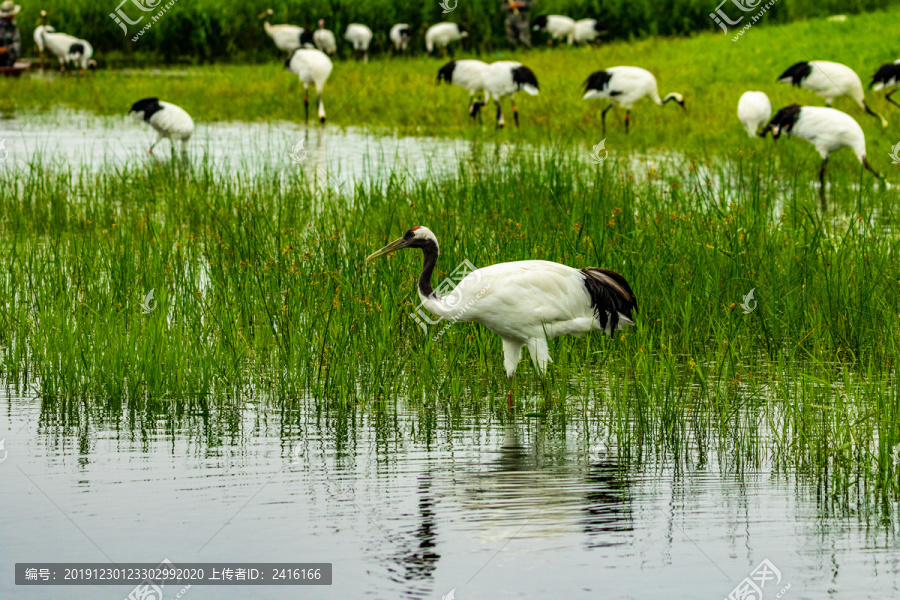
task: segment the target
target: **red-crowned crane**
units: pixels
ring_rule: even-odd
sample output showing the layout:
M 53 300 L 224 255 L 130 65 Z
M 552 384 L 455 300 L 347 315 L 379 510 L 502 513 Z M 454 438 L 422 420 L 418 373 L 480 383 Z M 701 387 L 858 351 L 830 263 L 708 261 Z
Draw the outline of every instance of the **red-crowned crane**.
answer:
M 463 321 L 480 323 L 500 336 L 503 342 L 505 370 L 508 378 L 512 378 L 520 361 L 522 348 L 527 345 L 534 368 L 542 375 L 551 361 L 546 339 L 571 334 L 578 335 L 594 331 L 602 331 L 610 335 L 617 330 L 634 323 L 633 315 L 637 310 L 636 298 L 625 278 L 614 271 L 592 267 L 578 269 L 550 261 L 530 260 L 495 264 L 469 272 L 447 296 L 438 296 L 432 288 L 431 278 L 440 252 L 436 236 L 427 227 L 413 227 L 403 236 L 367 257 L 366 262 L 403 248 L 421 248 L 424 255 L 424 265 L 418 280 L 418 294 L 424 308 L 435 315 L 452 322 Z
M 319 122 L 324 123 L 326 119 L 322 94 L 324 86 L 333 68 L 332 62 L 326 54 L 319 50 L 303 48 L 295 51 L 285 64 L 285 68 L 298 75 L 300 81 L 304 86 L 304 98 L 305 120 L 308 120 L 308 86 L 314 85 L 317 92 L 317 107 Z
M 575 42 L 575 20 L 569 17 L 560 15 L 544 15 L 536 18 L 533 23 L 533 31 L 546 31 L 549 36 L 548 45 L 554 41 L 565 39 L 569 46 Z
M 603 98 L 609 99 L 610 104 L 601 112 L 601 118 L 604 136 L 606 132 L 605 115 L 615 104 L 626 107 L 625 126 L 627 134 L 629 130 L 631 109 L 634 103 L 647 96 L 657 105 L 662 105 L 674 100 L 683 110 L 686 105 L 681 94 L 672 92 L 660 99 L 657 89 L 657 82 L 653 74 L 643 68 L 626 66 L 618 66 L 595 72 L 590 75 L 584 83 L 585 91 L 582 99 Z
M 368 52 L 371 41 L 373 37 L 373 31 L 367 26 L 362 24 L 352 23 L 347 26 L 344 36 L 351 44 L 355 52 L 356 60 L 363 58 L 365 63 L 368 63 Z
M 869 87 L 875 91 L 885 90 L 889 90 L 885 97 L 887 101 L 899 107 L 900 105 L 890 97 L 897 91 L 900 86 L 900 59 L 894 62 L 882 65 L 874 75 Z
M 574 42 L 582 44 L 589 44 L 596 40 L 601 35 L 607 32 L 605 25 L 597 19 L 588 18 L 576 21 L 574 31 Z
M 185 156 L 187 152 L 187 143 L 194 130 L 194 124 L 189 114 L 184 110 L 176 105 L 161 101 L 157 98 L 145 98 L 134 103 L 130 110 L 129 115 L 146 122 L 157 132 L 157 138 L 148 150 L 148 154 L 152 154 L 153 149 L 162 139 L 167 138 L 174 144 L 176 140 L 182 141 L 182 152 Z
M 438 85 L 442 81 L 462 87 L 470 92 L 469 114 L 473 119 L 480 115 L 480 110 L 490 99 L 485 90 L 484 75 L 489 65 L 479 60 L 469 59 L 451 61 L 439 69 L 437 79 Z M 484 92 L 484 99 L 479 101 L 476 97 L 478 91 Z
M 321 51 L 329 55 L 336 53 L 337 49 L 336 39 L 332 31 L 329 30 L 324 27 L 324 19 L 320 19 L 318 22 L 318 27 L 312 36 L 315 47 Z
M 824 210 L 826 206 L 825 189 L 825 179 L 827 162 L 831 153 L 843 147 L 851 148 L 862 165 L 879 179 L 880 175 L 870 166 L 866 156 L 865 136 L 859 124 L 850 115 L 829 107 L 814 107 L 794 104 L 781 109 L 772 119 L 760 135 L 764 137 L 768 132 L 772 131 L 773 139 L 777 141 L 781 134 L 795 135 L 812 143 L 820 154 L 822 161 L 819 175 L 820 183 L 820 198 Z
M 92 60 L 93 49 L 90 43 L 85 40 L 63 33 L 56 32 L 51 26 L 39 26 L 35 31 L 35 42 L 39 39 L 38 48 L 42 53 L 45 48 L 55 55 L 59 62 L 61 71 L 65 71 L 66 65 L 73 64 L 83 72 L 88 69 L 93 69 L 96 65 L 96 61 Z
M 771 117 L 772 111 L 771 103 L 768 97 L 764 92 L 756 91 L 748 91 L 743 94 L 739 100 L 737 112 L 739 119 L 743 124 L 749 136 L 754 138 L 758 136 L 761 128 L 765 126 Z
M 880 115 L 876 113 L 866 104 L 862 83 L 858 75 L 849 67 L 843 64 L 826 61 L 808 61 L 794 64 L 778 77 L 778 82 L 787 83 L 809 90 L 824 98 L 827 106 L 831 107 L 835 99 L 841 96 L 846 96 L 852 99 L 867 113 L 880 120 L 883 128 L 888 126 L 888 122 Z
M 425 36 L 426 49 L 429 54 L 433 53 L 435 49 L 439 49 L 443 50 L 446 56 L 448 45 L 463 38 L 468 37 L 468 33 L 462 27 L 455 23 L 447 22 L 435 24 L 427 29 Z
M 264 28 L 266 32 L 280 50 L 290 53 L 302 47 L 313 47 L 313 42 L 312 33 L 299 26 L 287 24 L 271 25 L 270 20 L 275 12 L 270 8 L 258 16 L 260 19 L 264 19 Z
M 392 43 L 395 52 L 406 52 L 411 35 L 411 30 L 408 24 L 404 23 L 398 23 L 392 27 L 389 33 L 389 37 Z
M 520 63 L 513 61 L 498 61 L 489 65 L 484 72 L 484 88 L 486 92 L 486 101 L 492 96 L 497 106 L 497 127 L 501 129 L 504 125 L 504 119 L 501 108 L 502 97 L 509 96 L 516 126 L 519 127 L 519 113 L 515 103 L 514 94 L 521 90 L 531 95 L 537 95 L 539 91 L 538 81 L 533 71 Z

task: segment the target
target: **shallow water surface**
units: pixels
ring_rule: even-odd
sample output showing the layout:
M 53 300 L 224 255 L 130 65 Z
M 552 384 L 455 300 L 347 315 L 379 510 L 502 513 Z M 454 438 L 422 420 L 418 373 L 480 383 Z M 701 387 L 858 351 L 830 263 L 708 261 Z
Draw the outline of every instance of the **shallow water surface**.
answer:
M 404 409 L 403 403 L 377 411 L 330 412 L 312 402 L 297 401 L 276 406 L 249 401 L 226 410 L 213 405 L 136 407 L 110 405 L 87 409 L 79 403 L 61 404 L 13 395 L 4 397 L 0 431 L 8 456 L 0 466 L 4 503 L 0 516 L 0 561 L 9 573 L 15 561 L 148 562 L 261 561 L 333 562 L 333 586 L 312 588 L 192 586 L 188 598 L 283 598 L 297 593 L 310 598 L 441 598 L 454 589 L 456 599 L 535 598 L 724 598 L 765 559 L 778 569 L 779 579 L 767 581 L 763 597 L 802 598 L 898 598 L 900 554 L 893 530 L 860 515 L 824 518 L 821 495 L 800 476 L 731 470 L 711 456 L 703 468 L 677 468 L 663 456 L 625 463 L 595 415 L 501 418 L 494 415 Z M 131 587 L 15 588 L 10 577 L 3 577 L 2 598 L 125 598 Z
M 306 126 L 280 120 L 256 123 L 238 122 L 197 123 L 195 132 L 187 147 L 189 160 L 195 162 L 208 161 L 217 172 L 246 175 L 275 171 L 291 174 L 301 171 L 318 184 L 336 189 L 347 183 L 379 182 L 394 173 L 417 178 L 446 175 L 456 171 L 461 156 L 468 152 L 471 144 L 460 140 L 391 136 L 354 128 L 345 129 L 315 124 Z M 56 110 L 45 114 L 23 114 L 0 120 L 0 140 L 4 140 L 7 157 L 0 166 L 8 168 L 24 168 L 36 162 L 46 166 L 65 167 L 95 171 L 126 166 L 148 160 L 164 161 L 181 152 L 181 144 L 163 140 L 156 147 L 151 158 L 146 153 L 155 140 L 155 132 L 146 124 L 130 117 L 102 117 L 79 111 Z

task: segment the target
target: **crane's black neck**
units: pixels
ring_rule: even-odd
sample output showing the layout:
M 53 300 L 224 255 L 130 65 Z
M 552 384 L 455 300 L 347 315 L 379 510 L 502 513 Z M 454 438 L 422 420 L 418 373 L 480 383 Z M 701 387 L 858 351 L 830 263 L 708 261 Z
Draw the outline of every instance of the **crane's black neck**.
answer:
M 435 295 L 431 282 L 432 274 L 438 258 L 439 252 L 437 244 L 432 240 L 427 240 L 422 247 L 424 258 L 423 268 L 419 278 L 418 285 L 419 291 L 422 296 L 426 298 L 431 297 Z

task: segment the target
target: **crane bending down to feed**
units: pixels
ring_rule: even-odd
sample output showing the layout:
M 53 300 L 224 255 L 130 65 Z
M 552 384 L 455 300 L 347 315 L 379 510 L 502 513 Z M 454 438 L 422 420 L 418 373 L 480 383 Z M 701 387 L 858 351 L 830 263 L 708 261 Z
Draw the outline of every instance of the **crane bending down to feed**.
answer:
M 648 71 L 642 68 L 626 66 L 619 66 L 592 73 L 585 82 L 585 93 L 582 99 L 605 98 L 611 103 L 601 112 L 602 127 L 604 136 L 606 132 L 605 118 L 608 111 L 616 104 L 626 108 L 625 124 L 626 134 L 629 130 L 631 109 L 634 103 L 646 96 L 658 105 L 663 105 L 673 100 L 684 109 L 686 105 L 681 94 L 672 92 L 660 99 L 657 89 L 657 83 L 655 77 Z
M 153 149 L 162 139 L 167 138 L 171 140 L 174 148 L 174 142 L 179 139 L 182 143 L 182 154 L 186 155 L 187 151 L 186 146 L 194 130 L 194 124 L 188 113 L 178 106 L 158 100 L 158 98 L 145 98 L 133 104 L 130 110 L 129 114 L 148 123 L 157 133 L 157 138 L 148 150 L 148 154 L 152 154 Z
M 472 118 L 480 117 L 480 109 L 491 99 L 485 90 L 484 75 L 489 65 L 479 60 L 469 59 L 451 61 L 439 69 L 437 77 L 438 85 L 442 81 L 462 87 L 470 92 L 470 98 L 469 113 Z M 481 101 L 476 98 L 476 93 L 480 91 L 485 95 Z
M 765 126 L 771 116 L 772 110 L 771 103 L 768 97 L 764 92 L 756 91 L 748 91 L 743 94 L 739 100 L 737 112 L 740 119 L 750 137 L 756 137 L 760 134 L 760 129 Z
M 398 23 L 392 27 L 389 33 L 389 37 L 392 43 L 395 52 L 404 52 L 407 50 L 411 34 L 411 30 L 408 24 L 404 23 Z
M 271 25 L 270 20 L 274 13 L 271 7 L 258 16 L 264 20 L 264 28 L 266 32 L 280 50 L 290 53 L 306 45 L 313 45 L 312 33 L 307 31 L 302 27 L 288 24 Z
M 827 106 L 831 107 L 835 99 L 841 96 L 846 96 L 852 99 L 867 113 L 880 120 L 883 129 L 888 126 L 888 122 L 883 117 L 872 110 L 865 101 L 862 83 L 858 75 L 849 67 L 843 64 L 826 61 L 797 62 L 779 76 L 778 81 L 807 89 L 824 98 Z
M 497 127 L 501 129 L 504 125 L 504 120 L 501 108 L 501 99 L 505 96 L 509 96 L 516 126 L 519 127 L 519 116 L 514 97 L 515 93 L 522 90 L 531 95 L 537 95 L 539 91 L 538 82 L 534 73 L 527 67 L 518 62 L 510 61 L 499 61 L 489 65 L 483 74 L 485 94 L 485 103 L 492 96 L 497 106 Z
M 781 134 L 795 135 L 812 143 L 821 155 L 822 161 L 819 175 L 820 183 L 820 198 L 823 209 L 826 208 L 825 183 L 826 166 L 830 154 L 843 147 L 848 147 L 853 150 L 861 164 L 878 178 L 881 177 L 871 166 L 867 160 L 866 153 L 865 136 L 859 124 L 849 115 L 833 108 L 804 106 L 794 104 L 781 109 L 772 119 L 760 135 L 764 137 L 770 130 L 776 143 Z
M 432 54 L 435 49 L 441 49 L 446 56 L 449 44 L 463 38 L 468 37 L 468 33 L 462 27 L 455 23 L 449 22 L 443 22 L 431 26 L 426 32 L 425 37 L 426 49 L 428 54 Z
M 575 40 L 575 20 L 569 17 L 561 15 L 546 15 L 537 17 L 534 21 L 533 26 L 533 31 L 540 31 L 545 30 L 549 36 L 548 45 L 555 41 L 566 39 L 568 45 L 572 45 Z
M 900 105 L 890 97 L 897 91 L 900 86 L 900 59 L 894 62 L 882 65 L 874 75 L 870 84 L 870 88 L 877 91 L 890 89 L 885 97 L 887 101 L 899 107 Z
M 59 62 L 60 71 L 65 71 L 66 64 L 73 64 L 83 72 L 88 69 L 93 69 L 97 63 L 92 59 L 93 49 L 90 43 L 85 40 L 63 33 L 56 32 L 51 26 L 39 26 L 35 31 L 35 38 L 39 51 L 43 52 L 45 48 L 55 55 Z
M 596 19 L 589 18 L 580 20 L 575 22 L 574 31 L 574 41 L 577 43 L 589 44 L 595 41 L 601 35 L 607 32 L 606 26 L 600 21 Z
M 356 60 L 363 58 L 365 63 L 368 63 L 368 52 L 371 41 L 373 37 L 373 32 L 368 26 L 360 24 L 352 23 L 347 26 L 344 37 L 350 42 L 355 52 Z
M 425 309 L 438 316 L 454 321 L 468 321 L 480 323 L 500 336 L 503 342 L 505 370 L 508 378 L 512 378 L 520 361 L 523 346 L 527 346 L 535 369 L 542 375 L 551 359 L 546 339 L 569 334 L 578 335 L 593 331 L 603 331 L 609 335 L 625 326 L 634 324 L 633 313 L 638 311 L 635 296 L 624 277 L 612 271 L 593 267 L 578 269 L 548 261 L 535 260 L 501 263 L 478 269 L 466 275 L 449 295 L 440 297 L 432 289 L 431 278 L 439 253 L 438 241 L 427 227 L 413 227 L 404 236 L 367 257 L 367 262 L 403 248 L 421 248 L 424 255 L 424 265 L 418 281 L 418 294 Z
M 332 62 L 326 54 L 317 49 L 308 49 L 304 48 L 295 51 L 285 64 L 285 68 L 298 75 L 299 79 L 303 83 L 305 92 L 304 98 L 305 118 L 308 122 L 309 109 L 308 90 L 309 85 L 314 85 L 317 92 L 317 107 L 319 122 L 324 123 L 326 119 L 322 94 L 324 86 L 333 68 Z

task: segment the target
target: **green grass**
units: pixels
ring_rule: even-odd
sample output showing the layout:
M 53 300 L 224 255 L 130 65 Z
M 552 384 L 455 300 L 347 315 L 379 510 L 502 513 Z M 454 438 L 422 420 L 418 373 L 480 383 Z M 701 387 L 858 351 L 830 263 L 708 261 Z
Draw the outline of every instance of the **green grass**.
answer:
M 690 463 L 707 445 L 747 468 L 759 464 L 769 451 L 781 471 L 805 471 L 847 507 L 861 494 L 883 508 L 898 497 L 898 478 L 890 450 L 900 439 L 896 369 L 900 350 L 900 310 L 896 188 L 875 187 L 849 152 L 837 158 L 829 176 L 832 209 L 822 214 L 812 179 L 817 158 L 810 145 L 798 140 L 778 144 L 746 138 L 733 114 L 738 93 L 757 86 L 773 92 L 776 105 L 807 93 L 770 83 L 783 67 L 802 57 L 787 42 L 757 55 L 749 40 L 784 38 L 778 29 L 757 28 L 737 44 L 706 38 L 649 42 L 584 51 L 529 54 L 529 62 L 547 64 L 543 96 L 521 102 L 527 125 L 522 131 L 471 130 L 462 113 L 465 92 L 429 85 L 436 62 L 398 61 L 381 94 L 361 94 L 340 109 L 338 90 L 382 65 L 339 65 L 329 106 L 336 122 L 469 136 L 478 141 L 455 177 L 412 181 L 386 174 L 372 185 L 338 193 L 312 187 L 300 176 L 282 182 L 280 173 L 228 178 L 208 164 L 150 163 L 96 173 L 55 169 L 36 161 L 27 171 L 0 171 L 0 258 L 7 271 L 0 283 L 0 368 L 8 383 L 33 390 L 45 403 L 100 407 L 108 413 L 222 410 L 251 396 L 267 398 L 284 408 L 305 400 L 350 411 L 358 405 L 377 410 L 401 400 L 426 411 L 477 407 L 505 411 L 507 390 L 500 339 L 480 325 L 456 324 L 435 342 L 408 317 L 418 303 L 414 285 L 422 258 L 409 250 L 366 266 L 363 257 L 414 225 L 429 225 L 442 243 L 438 282 L 465 258 L 478 266 L 529 258 L 612 268 L 626 276 L 639 298 L 638 325 L 612 340 L 599 335 L 553 340 L 551 372 L 542 381 L 524 361 L 516 385 L 517 410 L 558 415 L 601 412 L 621 451 L 637 461 L 648 451 Z M 43 98 L 113 113 L 154 87 L 201 118 L 239 118 L 244 108 L 260 119 L 296 116 L 289 78 L 270 66 L 194 71 L 192 78 L 98 74 L 97 79 L 18 82 L 17 108 L 33 107 L 40 85 L 60 94 Z M 598 140 L 594 112 L 571 90 L 602 54 L 605 64 L 633 62 L 676 75 L 664 88 L 687 94 L 691 113 L 644 105 L 635 113 L 637 128 L 631 137 L 614 127 L 607 138 L 614 155 L 599 168 L 587 161 L 587 148 Z M 799 24 L 783 30 L 803 47 L 816 39 L 836 45 L 814 56 L 844 60 L 858 68 L 883 62 L 863 41 L 890 44 L 889 37 L 855 35 L 882 27 L 882 19 L 866 16 L 843 23 L 843 39 Z M 871 162 L 885 171 L 888 140 L 860 115 L 870 137 Z M 553 142 L 537 156 L 523 143 L 508 162 L 497 160 L 504 141 Z M 746 316 L 735 304 L 753 287 L 759 307 Z M 649 170 L 641 161 L 668 151 L 682 154 Z M 159 307 L 142 315 L 141 299 L 153 288 Z M 560 55 L 583 67 L 551 70 Z M 703 47 L 708 53 L 678 65 Z M 752 51 L 757 63 L 736 60 Z

